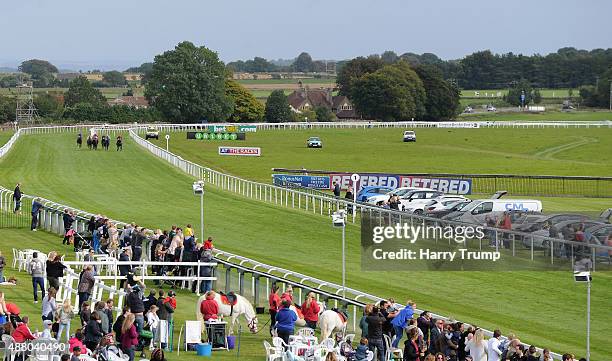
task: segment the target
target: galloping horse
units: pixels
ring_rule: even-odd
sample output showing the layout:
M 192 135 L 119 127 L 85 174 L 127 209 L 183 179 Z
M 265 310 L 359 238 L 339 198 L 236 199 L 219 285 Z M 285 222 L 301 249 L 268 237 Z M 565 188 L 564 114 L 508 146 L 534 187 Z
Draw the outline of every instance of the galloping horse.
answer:
M 227 303 L 227 299 L 223 299 L 219 293 L 216 293 L 214 298 L 219 306 L 219 313 L 226 317 L 231 317 L 229 334 L 233 334 L 234 325 L 240 315 L 244 315 L 249 327 L 250 332 L 255 333 L 257 332 L 257 328 L 258 322 L 255 310 L 249 301 L 245 297 L 235 294 L 236 302 L 233 307 Z M 196 319 L 202 323 L 202 329 L 204 329 L 204 320 L 200 310 L 200 304 L 206 299 L 205 295 L 202 295 L 196 304 Z

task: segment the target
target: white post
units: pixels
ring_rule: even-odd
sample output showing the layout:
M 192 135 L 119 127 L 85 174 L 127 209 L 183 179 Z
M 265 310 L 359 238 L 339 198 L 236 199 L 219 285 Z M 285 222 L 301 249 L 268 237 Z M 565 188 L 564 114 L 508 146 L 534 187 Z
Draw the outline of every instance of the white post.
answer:
M 343 301 L 347 300 L 346 299 L 346 295 L 345 293 L 346 289 L 345 284 L 346 269 L 345 258 L 345 232 L 346 224 L 344 223 L 342 227 L 342 281 Z
M 358 182 L 360 178 L 359 174 L 356 173 L 351 175 L 351 177 L 353 188 L 353 203 L 352 208 L 353 206 L 352 222 L 354 223 L 355 222 L 356 214 L 356 201 Z
M 591 282 L 590 279 L 587 283 L 587 329 L 586 350 L 586 361 L 590 361 L 590 300 L 591 286 Z
M 166 143 L 166 151 L 169 152 L 169 143 L 170 135 L 168 134 L 165 135 Z

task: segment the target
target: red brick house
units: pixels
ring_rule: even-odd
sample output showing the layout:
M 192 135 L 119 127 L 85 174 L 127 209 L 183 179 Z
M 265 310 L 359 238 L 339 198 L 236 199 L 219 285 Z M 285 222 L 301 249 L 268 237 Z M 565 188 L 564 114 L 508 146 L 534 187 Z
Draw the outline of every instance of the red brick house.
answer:
M 318 107 L 324 107 L 329 109 L 340 119 L 354 119 L 358 117 L 349 99 L 345 96 L 332 96 L 332 89 L 315 89 L 301 88 L 288 95 L 288 102 L 292 110 L 297 113 L 307 110 L 313 110 Z

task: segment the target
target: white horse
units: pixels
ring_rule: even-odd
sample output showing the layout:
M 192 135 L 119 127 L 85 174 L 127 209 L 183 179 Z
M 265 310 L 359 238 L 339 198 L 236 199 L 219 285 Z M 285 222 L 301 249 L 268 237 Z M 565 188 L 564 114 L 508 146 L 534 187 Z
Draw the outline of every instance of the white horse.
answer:
M 333 333 L 338 332 L 344 333 L 346 329 L 347 324 L 347 320 L 343 319 L 336 311 L 332 310 L 325 310 L 320 314 L 319 319 L 319 327 L 321 331 L 321 339 L 325 339 L 330 337 Z
M 216 293 L 214 298 L 219 307 L 219 313 L 225 317 L 231 317 L 229 334 L 233 334 L 234 327 L 240 315 L 244 315 L 251 333 L 257 333 L 257 328 L 258 322 L 255 310 L 249 301 L 245 297 L 235 294 L 237 300 L 235 305 L 233 306 L 223 303 L 220 294 Z M 202 323 L 202 329 L 205 329 L 203 316 L 200 311 L 200 304 L 206 299 L 205 295 L 202 295 L 196 304 L 196 319 Z

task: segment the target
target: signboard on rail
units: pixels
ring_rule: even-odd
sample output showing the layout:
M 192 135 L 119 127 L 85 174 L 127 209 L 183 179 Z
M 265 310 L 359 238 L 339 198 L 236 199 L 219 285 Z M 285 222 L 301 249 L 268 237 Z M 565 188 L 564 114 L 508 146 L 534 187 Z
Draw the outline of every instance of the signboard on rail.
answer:
M 220 146 L 218 149 L 218 154 L 226 156 L 253 156 L 257 157 L 261 156 L 261 148 L 257 147 L 234 147 Z
M 325 190 L 329 190 L 331 186 L 330 183 L 330 176 L 319 176 L 297 175 L 273 174 L 273 180 L 274 184 L 281 186 L 287 186 L 292 185 L 305 188 Z
M 450 194 L 460 194 L 462 195 L 471 194 L 472 190 L 472 179 L 452 178 L 424 177 L 408 175 L 388 174 L 360 174 L 359 187 L 372 186 L 388 187 L 393 189 L 403 187 L 430 188 L 442 192 Z M 351 173 L 330 174 L 330 183 L 336 182 L 339 183 L 342 189 L 346 189 L 352 184 L 351 179 Z

